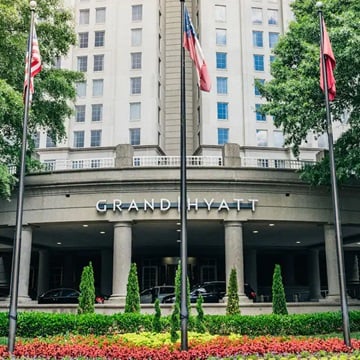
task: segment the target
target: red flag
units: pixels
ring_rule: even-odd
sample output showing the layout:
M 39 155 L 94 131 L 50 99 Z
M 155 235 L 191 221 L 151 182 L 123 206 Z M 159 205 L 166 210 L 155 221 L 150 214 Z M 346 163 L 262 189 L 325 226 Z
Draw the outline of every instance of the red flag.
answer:
M 201 47 L 198 38 L 186 7 L 185 8 L 184 31 L 183 44 L 184 48 L 188 50 L 191 58 L 195 65 L 197 73 L 199 88 L 204 91 L 209 92 L 211 88 L 211 82 L 210 77 L 208 73 L 207 67 Z
M 322 58 L 324 55 L 325 69 L 327 77 L 327 85 L 330 102 L 335 99 L 336 93 L 335 78 L 333 72 L 336 65 L 336 61 L 332 49 L 329 37 L 326 28 L 324 20 L 322 20 L 323 34 L 323 42 L 322 46 L 320 50 L 320 87 L 324 92 L 325 86 L 323 77 Z M 323 50 L 323 54 L 321 53 L 321 49 Z
M 34 77 L 41 71 L 42 67 L 41 63 L 41 59 L 36 31 L 34 26 L 33 32 L 32 43 L 31 64 L 30 89 L 30 102 L 32 98 L 32 94 L 34 93 Z M 28 63 L 29 63 L 28 59 L 29 55 L 27 50 L 26 59 L 25 71 L 24 90 L 24 100 L 25 102 L 26 89 L 29 84 L 28 73 L 29 73 L 28 68 Z

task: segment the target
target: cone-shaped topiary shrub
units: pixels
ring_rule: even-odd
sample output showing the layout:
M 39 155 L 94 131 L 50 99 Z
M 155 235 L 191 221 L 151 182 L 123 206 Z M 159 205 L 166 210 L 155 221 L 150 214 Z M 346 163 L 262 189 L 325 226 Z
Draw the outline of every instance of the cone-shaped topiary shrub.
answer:
M 276 264 L 274 269 L 272 287 L 272 302 L 273 314 L 278 314 L 287 315 L 288 313 L 286 304 L 286 300 L 284 288 L 282 280 L 281 269 L 280 265 Z
M 127 290 L 125 306 L 124 312 L 127 313 L 140 313 L 140 297 L 138 279 L 137 272 L 137 268 L 135 263 L 132 263 L 130 269 L 127 286 Z
M 161 332 L 161 320 L 160 322 L 161 315 L 160 302 L 158 298 L 157 298 L 154 303 L 155 311 L 154 317 L 152 323 L 152 328 L 154 332 L 159 333 Z
M 226 314 L 229 315 L 236 315 L 240 314 L 239 298 L 238 293 L 237 275 L 236 270 L 235 268 L 232 268 L 230 274 L 229 280 L 228 289 L 227 293 L 228 299 L 226 310 Z
M 88 265 L 83 268 L 83 269 L 79 288 L 80 292 L 78 308 L 77 307 L 78 314 L 94 313 L 95 309 L 94 307 L 95 299 L 95 293 L 94 276 L 92 264 L 90 261 Z

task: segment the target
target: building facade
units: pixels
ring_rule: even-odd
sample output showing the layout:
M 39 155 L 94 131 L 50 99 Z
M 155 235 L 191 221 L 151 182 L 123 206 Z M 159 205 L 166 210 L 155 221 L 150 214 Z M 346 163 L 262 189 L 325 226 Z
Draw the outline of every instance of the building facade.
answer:
M 67 137 L 63 143 L 55 144 L 46 130 L 40 129 L 35 135 L 38 156 L 46 171 L 26 176 L 19 296 L 24 302 L 50 288 L 63 286 L 77 287 L 83 266 L 93 261 L 97 291 L 110 296 L 110 301 L 121 303 L 125 299 L 127 278 L 131 262 L 137 262 L 141 289 L 162 284 L 173 284 L 179 258 L 180 130 L 180 60 L 182 36 L 181 31 L 180 0 L 66 0 L 64 4 L 73 10 L 78 41 L 66 58 L 59 59 L 57 66 L 84 72 L 84 81 L 78 83 L 74 114 L 66 123 Z M 270 300 L 273 264 L 281 263 L 288 300 L 339 300 L 338 269 L 330 189 L 313 188 L 299 180 L 298 171 L 306 161 L 315 161 L 318 153 L 326 147 L 326 139 L 309 137 L 301 150 L 301 159 L 295 159 L 290 150 L 284 147 L 283 132 L 274 126 L 272 118 L 256 111 L 263 101 L 255 85 L 255 80 L 266 81 L 270 79 L 270 64 L 274 57 L 272 50 L 292 19 L 290 0 L 193 0 L 186 3 L 199 36 L 212 81 L 212 90 L 208 93 L 199 93 L 192 63 L 186 55 L 186 94 L 188 225 L 189 278 L 192 285 L 213 280 L 227 280 L 232 267 L 236 267 L 241 301 L 247 301 L 242 290 L 246 281 L 257 291 L 259 301 Z M 359 278 L 358 255 L 360 207 L 356 199 L 359 188 L 354 186 L 340 190 L 347 283 L 350 294 L 357 298 Z M 0 209 L 0 236 L 5 279 L 10 280 L 11 252 L 15 223 L 16 201 L 15 197 L 9 202 L 2 202 Z M 339 124 L 335 132 L 343 130 Z

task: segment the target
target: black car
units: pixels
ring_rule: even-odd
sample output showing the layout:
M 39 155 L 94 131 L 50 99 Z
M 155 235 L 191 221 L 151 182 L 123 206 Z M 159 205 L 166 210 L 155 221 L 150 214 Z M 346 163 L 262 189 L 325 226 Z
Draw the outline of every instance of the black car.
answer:
M 80 294 L 80 292 L 74 289 L 70 288 L 59 288 L 55 289 L 49 290 L 44 293 L 38 297 L 38 303 L 41 304 L 58 304 L 62 303 L 66 304 L 73 303 L 78 303 L 78 299 Z
M 226 293 L 226 285 L 225 281 L 214 281 L 210 282 L 206 282 L 193 288 L 190 293 L 190 303 L 196 303 L 198 297 L 201 295 L 204 303 L 217 303 L 222 300 Z M 244 291 L 247 297 L 254 300 L 256 298 L 256 294 L 249 284 L 244 284 Z M 175 295 L 173 294 L 163 298 L 163 303 L 175 303 Z

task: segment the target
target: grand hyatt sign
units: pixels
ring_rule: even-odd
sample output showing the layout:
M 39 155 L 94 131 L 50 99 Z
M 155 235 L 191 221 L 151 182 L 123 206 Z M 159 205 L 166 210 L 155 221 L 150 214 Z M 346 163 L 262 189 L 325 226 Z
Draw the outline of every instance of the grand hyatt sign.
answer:
M 136 212 L 143 211 L 145 212 L 159 210 L 163 212 L 169 211 L 171 209 L 177 209 L 180 213 L 180 205 L 181 207 L 180 199 L 174 202 L 166 198 L 162 198 L 156 201 L 155 199 L 145 200 L 139 202 L 133 199 L 129 202 L 124 202 L 119 199 L 113 199 L 110 203 L 106 200 L 99 200 L 96 204 L 96 210 L 100 213 L 106 213 L 107 211 L 120 212 L 125 211 L 129 212 L 133 211 Z M 238 198 L 233 199 L 229 201 L 223 199 L 220 201 L 215 201 L 215 199 L 207 199 L 205 198 L 201 199 L 195 198 L 194 200 L 188 199 L 187 204 L 187 210 L 190 211 L 192 210 L 197 211 L 200 209 L 205 209 L 209 212 L 213 210 L 219 211 L 226 211 L 228 212 L 232 210 L 239 212 L 243 209 L 248 209 L 255 213 L 257 201 L 257 199 L 250 199 L 246 200 Z

